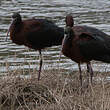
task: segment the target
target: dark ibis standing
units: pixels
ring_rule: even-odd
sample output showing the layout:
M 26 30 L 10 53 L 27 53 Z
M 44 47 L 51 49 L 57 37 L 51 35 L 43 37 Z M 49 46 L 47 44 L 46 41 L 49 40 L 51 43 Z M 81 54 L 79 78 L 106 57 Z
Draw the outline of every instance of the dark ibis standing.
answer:
M 18 13 L 14 13 L 12 16 L 13 21 L 12 22 L 8 31 L 7 36 L 8 36 L 9 31 L 10 33 L 10 39 L 11 39 L 13 43 L 15 43 L 19 45 L 24 45 L 28 47 L 39 51 L 40 57 L 40 64 L 39 68 L 38 81 L 40 78 L 40 74 L 42 66 L 42 57 L 41 50 L 47 47 L 55 46 L 60 45 L 61 45 L 63 37 L 64 37 L 64 29 L 60 27 L 59 27 L 56 25 L 51 21 L 44 19 L 34 19 L 22 20 L 21 15 Z
M 93 71 L 91 65 L 91 60 L 101 61 L 106 63 L 110 63 L 110 36 L 103 32 L 95 28 L 87 26 L 74 26 L 74 21 L 73 17 L 69 14 L 70 15 L 67 15 L 65 20 L 66 22 L 65 34 L 66 34 L 63 40 L 62 45 L 62 53 L 69 58 L 77 63 L 79 63 L 78 64 L 80 75 L 81 87 L 82 85 L 82 77 L 80 64 L 82 63 L 86 63 L 87 65 L 87 70 L 90 74 L 91 78 L 91 82 L 92 84 Z

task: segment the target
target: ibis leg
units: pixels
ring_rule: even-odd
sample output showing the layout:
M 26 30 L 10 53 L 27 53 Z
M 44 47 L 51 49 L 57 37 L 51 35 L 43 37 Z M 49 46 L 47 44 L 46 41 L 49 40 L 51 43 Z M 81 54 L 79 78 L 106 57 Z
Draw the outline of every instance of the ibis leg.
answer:
M 90 72 L 89 67 L 87 62 L 87 88 L 89 85 L 89 74 Z
M 88 71 L 90 73 L 91 85 L 92 83 L 93 75 L 93 71 L 90 63 L 91 62 L 87 63 L 87 67 Z
M 39 50 L 39 54 L 40 58 L 38 59 L 40 59 L 40 63 L 38 75 L 38 80 L 40 80 L 40 75 L 42 67 L 42 62 L 43 64 L 42 57 L 41 50 Z
M 82 73 L 80 63 L 78 63 L 79 71 L 80 75 L 79 76 L 81 87 L 82 85 Z

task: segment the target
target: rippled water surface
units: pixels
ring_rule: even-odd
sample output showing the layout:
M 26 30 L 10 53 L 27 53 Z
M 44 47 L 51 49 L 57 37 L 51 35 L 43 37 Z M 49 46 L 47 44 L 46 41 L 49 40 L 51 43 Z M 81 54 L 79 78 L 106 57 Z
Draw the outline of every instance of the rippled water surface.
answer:
M 110 34 L 110 0 L 4 0 L 0 1 L 0 73 L 3 74 L 7 72 L 7 70 L 15 70 L 19 69 L 27 71 L 30 70 L 27 68 L 34 69 L 38 69 L 39 59 L 38 52 L 35 51 L 27 48 L 24 46 L 18 46 L 15 44 L 10 41 L 12 40 L 5 41 L 6 37 L 6 33 L 8 28 L 11 21 L 11 16 L 13 12 L 15 12 L 20 11 L 23 18 L 24 19 L 33 18 L 31 17 L 40 18 L 45 18 L 51 20 L 52 20 L 58 25 L 62 27 L 66 26 L 65 25 L 64 19 L 67 14 L 71 12 L 74 17 L 76 26 L 77 25 L 87 25 L 95 27 L 99 29 L 100 29 L 108 34 Z M 58 68 L 58 67 L 67 69 L 76 70 L 77 70 L 77 64 L 69 59 L 68 59 L 62 55 L 60 63 L 58 59 L 61 47 L 62 46 L 53 46 L 55 47 L 48 48 L 42 52 L 44 61 L 43 68 L 44 69 Z M 110 67 L 109 68 L 110 65 L 98 62 L 97 64 L 93 63 L 94 70 L 101 71 L 108 71 Z

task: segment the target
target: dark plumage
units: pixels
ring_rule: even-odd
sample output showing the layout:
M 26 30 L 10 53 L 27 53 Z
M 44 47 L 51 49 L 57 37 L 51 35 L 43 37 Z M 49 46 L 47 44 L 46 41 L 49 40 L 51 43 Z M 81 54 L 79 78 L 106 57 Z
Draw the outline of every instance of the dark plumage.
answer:
M 51 21 L 44 19 L 34 19 L 22 20 L 22 19 L 19 13 L 15 13 L 12 15 L 13 21 L 11 24 L 7 34 L 7 36 L 10 31 L 10 39 L 11 39 L 13 43 L 15 43 L 19 45 L 24 45 L 28 47 L 39 51 L 41 59 L 40 60 L 40 66 L 39 70 L 38 79 L 39 81 L 40 75 L 42 64 L 41 50 L 47 47 L 55 46 L 60 45 L 61 45 L 63 37 L 64 37 L 64 29 L 60 27 L 59 27 L 56 25 Z
M 81 86 L 82 84 L 82 80 L 81 69 L 80 64 L 82 63 L 86 63 L 87 65 L 87 69 L 91 74 L 91 83 L 92 81 L 93 71 L 91 66 L 90 63 L 91 60 L 104 61 L 102 62 L 110 63 L 110 36 L 103 32 L 95 28 L 87 26 L 73 26 L 74 22 L 73 17 L 71 15 L 67 15 L 66 18 L 66 24 L 65 33 L 66 35 L 63 40 L 62 47 L 62 53 L 69 58 L 77 63 L 78 63 L 80 74 Z

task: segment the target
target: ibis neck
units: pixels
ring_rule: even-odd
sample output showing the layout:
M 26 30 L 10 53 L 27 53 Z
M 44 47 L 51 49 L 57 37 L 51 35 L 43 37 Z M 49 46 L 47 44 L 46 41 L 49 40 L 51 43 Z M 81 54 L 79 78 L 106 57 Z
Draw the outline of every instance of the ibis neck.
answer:
M 16 32 L 16 28 L 18 31 L 21 26 L 22 24 L 22 19 L 21 18 L 17 18 L 13 20 L 12 25 L 12 26 Z
M 70 33 L 69 31 L 65 37 L 64 41 L 64 45 L 66 45 L 71 46 L 72 42 L 73 37 L 74 39 L 75 34 L 73 30 L 70 31 Z
M 23 25 L 22 21 L 18 20 L 19 21 L 14 22 L 16 21 L 13 21 L 10 27 L 10 39 L 15 43 L 19 45 L 23 44 L 23 41 L 21 37 L 20 32 L 22 28 L 22 23 Z
M 20 17 L 18 18 L 13 19 L 13 25 L 18 25 L 22 23 L 22 19 Z

